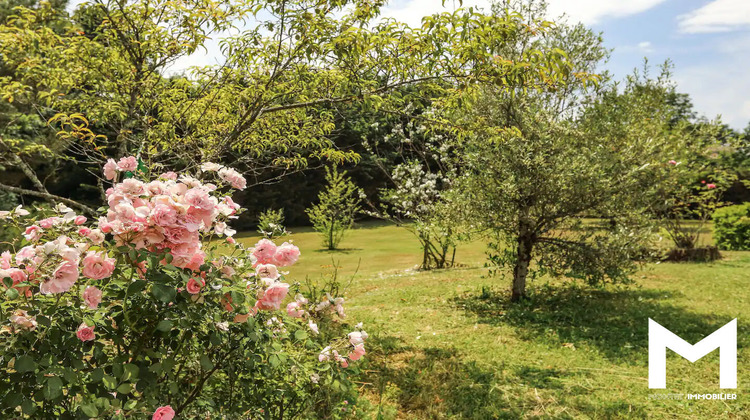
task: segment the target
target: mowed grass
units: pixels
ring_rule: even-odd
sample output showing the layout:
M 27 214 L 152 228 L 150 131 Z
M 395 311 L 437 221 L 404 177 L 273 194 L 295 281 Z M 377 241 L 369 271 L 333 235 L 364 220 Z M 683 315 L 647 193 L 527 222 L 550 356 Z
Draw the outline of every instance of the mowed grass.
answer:
M 532 282 L 530 301 L 515 305 L 507 303 L 508 277 L 488 277 L 484 264 L 484 243 L 465 244 L 457 254 L 460 268 L 427 272 L 415 270 L 421 256 L 418 241 L 403 228 L 370 222 L 348 233 L 339 252 L 320 251 L 320 238 L 308 229 L 293 229 L 290 238 L 302 251 L 300 262 L 289 271 L 291 280 L 318 279 L 330 274 L 335 266 L 342 281 L 354 277 L 347 294 L 347 311 L 351 321 L 363 321 L 371 337 L 362 373 L 356 378 L 365 397 L 360 403 L 363 418 L 406 419 L 438 418 L 509 419 L 544 418 L 750 419 L 750 352 L 748 346 L 750 335 L 750 252 L 724 252 L 724 260 L 709 264 L 648 264 L 634 277 L 635 285 L 590 288 L 559 280 L 541 278 Z M 738 319 L 738 389 L 723 391 L 737 393 L 736 401 L 656 400 L 652 394 L 720 393 L 718 350 L 693 364 L 668 350 L 667 390 L 648 389 L 648 321 L 650 317 L 693 344 L 734 318 Z M 239 239 L 250 246 L 259 237 L 239 235 Z

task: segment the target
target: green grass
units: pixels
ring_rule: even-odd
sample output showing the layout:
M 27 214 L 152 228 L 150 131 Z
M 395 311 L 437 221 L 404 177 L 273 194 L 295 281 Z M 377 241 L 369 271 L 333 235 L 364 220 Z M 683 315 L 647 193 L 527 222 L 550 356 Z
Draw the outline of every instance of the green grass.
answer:
M 290 279 L 318 278 L 337 266 L 344 279 L 358 270 L 346 297 L 350 320 L 363 321 L 372 336 L 362 374 L 357 379 L 366 398 L 361 403 L 364 417 L 416 419 L 423 418 L 555 418 L 609 419 L 616 418 L 687 419 L 750 418 L 748 355 L 750 307 L 750 252 L 724 252 L 725 259 L 712 264 L 651 264 L 635 275 L 635 285 L 594 289 L 542 278 L 532 284 L 532 299 L 517 306 L 507 303 L 508 278 L 486 278 L 483 243 L 468 244 L 459 249 L 457 260 L 464 265 L 460 268 L 428 272 L 414 270 L 420 259 L 419 245 L 407 230 L 393 226 L 368 224 L 347 234 L 340 252 L 321 251 L 318 235 L 306 229 L 294 229 L 291 238 L 303 251 L 299 263 L 291 269 Z M 718 351 L 692 364 L 669 351 L 666 390 L 648 390 L 647 318 L 652 318 L 693 344 L 733 318 L 738 318 L 738 383 L 737 401 L 653 400 L 648 394 L 667 393 L 718 393 Z M 258 237 L 246 236 L 239 239 L 251 245 Z

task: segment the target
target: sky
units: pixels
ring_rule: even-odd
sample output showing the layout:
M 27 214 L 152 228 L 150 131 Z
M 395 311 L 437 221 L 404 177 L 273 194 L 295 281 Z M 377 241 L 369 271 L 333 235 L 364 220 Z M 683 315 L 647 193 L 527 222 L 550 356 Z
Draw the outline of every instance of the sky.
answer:
M 603 35 L 605 46 L 613 50 L 610 60 L 604 67 L 612 72 L 617 79 L 623 79 L 636 68 L 642 68 L 644 58 L 648 58 L 655 74 L 659 65 L 669 58 L 674 65 L 673 76 L 679 91 L 690 95 L 698 113 L 712 119 L 720 116 L 722 121 L 737 129 L 744 129 L 750 122 L 750 0 L 548 0 L 550 20 L 564 14 L 570 23 L 581 22 Z M 443 8 L 441 0 L 391 0 L 382 15 L 417 26 L 423 16 L 444 11 L 452 11 L 459 6 L 457 0 L 446 0 Z M 218 47 L 219 35 L 206 44 L 207 49 L 180 60 L 171 67 L 170 72 L 181 72 L 190 67 L 224 63 Z M 493 0 L 463 0 L 463 7 L 475 6 L 488 9 Z M 73 0 L 69 4 L 70 9 L 82 0 Z

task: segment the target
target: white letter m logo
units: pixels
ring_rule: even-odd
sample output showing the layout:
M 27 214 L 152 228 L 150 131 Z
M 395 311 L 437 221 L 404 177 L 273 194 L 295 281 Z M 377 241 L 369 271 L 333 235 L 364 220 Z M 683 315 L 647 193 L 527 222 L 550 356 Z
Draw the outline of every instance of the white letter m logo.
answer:
M 720 352 L 720 388 L 737 388 L 737 322 L 736 318 L 694 345 L 691 345 L 661 325 L 649 318 L 649 388 L 666 388 L 666 348 L 670 349 L 693 363 L 718 347 Z

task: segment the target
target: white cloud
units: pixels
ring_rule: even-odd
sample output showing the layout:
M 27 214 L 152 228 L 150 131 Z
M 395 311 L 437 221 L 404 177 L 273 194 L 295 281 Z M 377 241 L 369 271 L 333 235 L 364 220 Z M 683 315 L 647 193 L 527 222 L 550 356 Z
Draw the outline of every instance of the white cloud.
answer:
M 607 18 L 618 18 L 637 14 L 650 9 L 662 3 L 667 0 L 548 0 L 549 6 L 549 16 L 554 18 L 564 14 L 573 22 L 582 22 L 586 24 L 595 24 Z M 447 0 L 443 8 L 441 0 L 397 0 L 391 2 L 383 11 L 383 16 L 395 18 L 400 21 L 405 22 L 412 26 L 418 26 L 423 16 L 446 11 L 452 11 L 459 7 L 459 2 L 455 0 Z M 488 10 L 492 4 L 492 0 L 463 0 L 463 7 L 478 6 Z
M 645 42 L 640 42 L 637 46 L 640 51 L 642 52 L 649 53 L 654 52 L 654 50 L 651 42 L 647 41 L 643 41 Z
M 701 33 L 726 32 L 743 28 L 750 27 L 750 0 L 715 0 L 710 3 L 689 13 L 678 17 L 680 31 L 686 33 Z
M 585 24 L 593 24 L 598 23 L 607 18 L 619 18 L 641 13 L 650 9 L 666 1 L 667 0 L 549 0 L 549 12 L 550 16 L 558 16 L 564 13 L 570 17 L 572 21 L 579 21 Z

